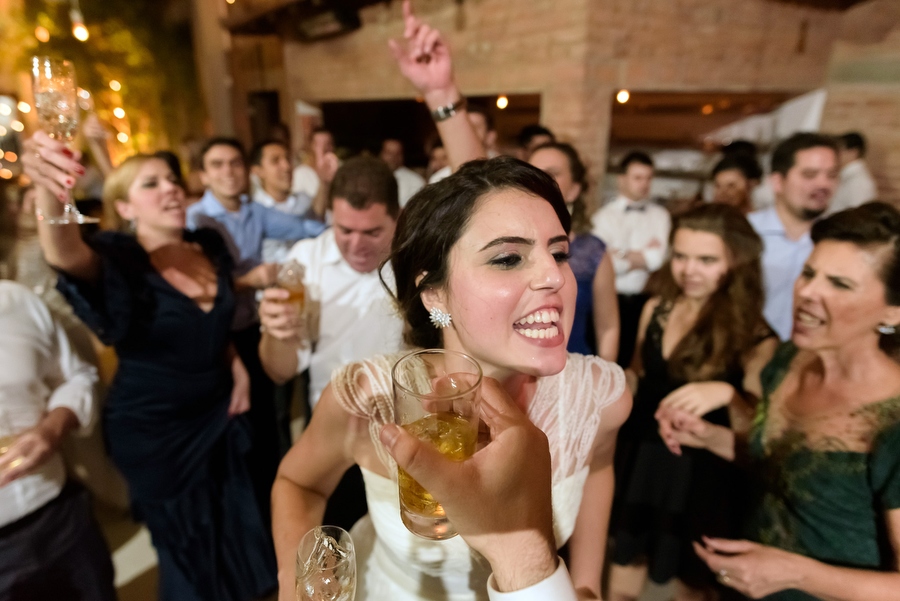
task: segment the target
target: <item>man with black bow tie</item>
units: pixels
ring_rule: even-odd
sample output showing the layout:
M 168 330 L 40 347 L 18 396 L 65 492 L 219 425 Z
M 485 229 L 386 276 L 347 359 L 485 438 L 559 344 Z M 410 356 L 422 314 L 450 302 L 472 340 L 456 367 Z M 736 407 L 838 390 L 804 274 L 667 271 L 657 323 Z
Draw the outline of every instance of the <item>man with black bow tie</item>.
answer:
M 618 180 L 619 194 L 616 199 L 596 212 L 592 218 L 593 234 L 605 242 L 612 257 L 615 271 L 621 326 L 620 344 L 617 362 L 625 368 L 631 363 L 640 314 L 647 297 L 643 292 L 650 274 L 661 267 L 666 256 L 671 220 L 667 210 L 649 200 L 650 187 L 653 176 L 653 162 L 647 154 L 635 151 L 626 155 L 621 162 Z

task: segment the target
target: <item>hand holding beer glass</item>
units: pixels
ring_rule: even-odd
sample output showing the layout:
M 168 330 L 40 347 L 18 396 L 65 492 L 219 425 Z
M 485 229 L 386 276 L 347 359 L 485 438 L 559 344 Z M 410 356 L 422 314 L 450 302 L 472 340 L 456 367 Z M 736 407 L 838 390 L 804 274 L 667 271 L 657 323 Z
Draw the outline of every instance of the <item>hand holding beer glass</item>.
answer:
M 456 461 L 463 461 L 474 454 L 478 438 L 482 369 L 474 359 L 462 353 L 440 349 L 428 349 L 411 353 L 398 360 L 392 371 L 394 402 L 394 422 L 419 439 L 430 443 L 444 455 Z M 427 539 L 442 540 L 458 535 L 448 519 L 440 502 L 404 471 L 398 468 L 398 476 L 401 520 L 410 532 Z

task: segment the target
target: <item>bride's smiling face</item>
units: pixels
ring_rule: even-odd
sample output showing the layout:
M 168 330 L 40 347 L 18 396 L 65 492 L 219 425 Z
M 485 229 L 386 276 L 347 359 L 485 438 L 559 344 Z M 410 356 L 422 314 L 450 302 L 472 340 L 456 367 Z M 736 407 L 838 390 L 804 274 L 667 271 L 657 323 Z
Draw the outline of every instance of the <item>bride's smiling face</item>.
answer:
M 479 200 L 465 230 L 450 252 L 447 282 L 442 288 L 423 292 L 423 301 L 428 309 L 436 305 L 452 315 L 452 325 L 443 331 L 445 348 L 469 353 L 480 362 L 486 375 L 501 378 L 516 372 L 537 376 L 553 375 L 563 370 L 567 358 L 566 345 L 572 326 L 577 287 L 568 261 L 569 239 L 552 206 L 547 200 L 517 189 L 506 188 L 492 192 Z

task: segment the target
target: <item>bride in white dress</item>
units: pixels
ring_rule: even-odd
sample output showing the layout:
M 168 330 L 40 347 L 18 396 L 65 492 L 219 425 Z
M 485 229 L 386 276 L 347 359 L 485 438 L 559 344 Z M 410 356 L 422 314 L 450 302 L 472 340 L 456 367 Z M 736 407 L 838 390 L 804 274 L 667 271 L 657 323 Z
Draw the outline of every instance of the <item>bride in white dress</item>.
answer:
M 576 285 L 568 260 L 570 217 L 554 179 L 521 161 L 505 157 L 467 163 L 457 173 L 415 195 L 399 218 L 391 254 L 398 308 L 406 323 L 405 339 L 413 347 L 440 347 L 464 352 L 479 360 L 486 377 L 493 377 L 548 437 L 552 457 L 554 522 L 558 545 L 569 542 L 571 576 L 581 599 L 598 599 L 613 485 L 612 461 L 616 435 L 632 404 L 621 369 L 600 359 L 565 352 L 575 304 Z M 363 472 L 370 513 L 351 531 L 357 546 L 359 571 L 358 601 L 467 600 L 484 599 L 489 566 L 458 538 L 437 543 L 412 536 L 400 522 L 395 465 L 379 441 L 381 426 L 392 419 L 390 368 L 399 356 L 381 356 L 337 370 L 321 398 L 307 430 L 282 462 L 273 492 L 273 524 L 282 588 L 280 601 L 292 601 L 296 545 L 307 530 L 321 522 L 327 500 L 347 468 L 358 463 Z M 439 330 L 428 321 L 432 307 L 451 314 L 450 326 Z

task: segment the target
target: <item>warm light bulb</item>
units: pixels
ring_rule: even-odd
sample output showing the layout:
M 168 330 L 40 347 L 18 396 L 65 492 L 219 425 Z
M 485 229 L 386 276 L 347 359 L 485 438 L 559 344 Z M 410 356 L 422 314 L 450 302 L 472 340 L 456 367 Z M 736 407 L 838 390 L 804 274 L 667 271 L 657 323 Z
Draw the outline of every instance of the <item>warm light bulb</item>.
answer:
M 235 0 L 227 0 L 225 1 L 229 4 L 234 4 L 235 2 Z
M 50 39 L 50 34 L 48 28 L 41 26 L 35 28 L 34 34 L 38 41 L 44 43 L 48 42 Z
M 0 137 L 4 137 L 6 136 L 8 132 L 6 128 L 2 126 L 0 126 Z
M 13 175 L 11 171 L 9 169 L 3 168 L 5 169 L 0 170 L 0 178 L 5 179 L 11 179 Z
M 10 128 L 15 131 L 18 132 L 22 132 L 24 129 L 24 125 L 21 121 L 15 120 L 13 120 L 10 124 Z
M 4 155 L 4 159 L 9 162 L 16 162 L 18 158 L 18 156 L 15 152 L 11 151 L 7 151 Z
M 84 42 L 88 40 L 89 36 L 88 30 L 85 25 L 81 24 L 74 24 L 72 31 L 73 35 L 78 41 Z
M 11 115 L 12 110 L 10 106 L 9 105 L 4 103 L 0 103 L 0 115 L 7 116 Z
M 29 113 L 31 110 L 31 105 L 26 102 L 22 101 L 20 101 L 17 106 L 18 110 L 22 113 Z
M 705 104 L 701 109 L 701 113 L 704 115 L 708 115 L 712 114 L 714 110 L 714 106 L 711 104 Z
M 124 143 L 128 142 L 129 138 L 129 136 L 124 132 L 119 132 L 116 137 L 119 142 Z
M 113 111 L 113 113 L 116 117 L 120 119 L 124 118 L 126 113 L 125 113 L 124 109 L 120 107 L 116 107 Z
M 78 92 L 78 96 L 81 98 L 86 100 L 90 98 L 91 96 L 90 92 L 87 90 L 79 87 Z
M 507 97 L 504 95 L 502 95 L 497 98 L 496 105 L 499 109 L 504 109 L 508 107 L 509 101 Z
M 110 80 L 109 85 L 110 89 L 117 92 L 121 90 L 121 86 L 122 87 L 120 82 L 116 80 Z
M 625 89 L 619 91 L 616 95 L 616 100 L 621 104 L 627 103 L 630 98 L 630 93 Z

